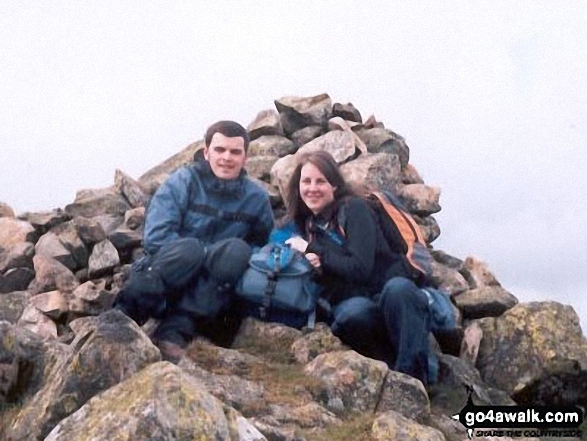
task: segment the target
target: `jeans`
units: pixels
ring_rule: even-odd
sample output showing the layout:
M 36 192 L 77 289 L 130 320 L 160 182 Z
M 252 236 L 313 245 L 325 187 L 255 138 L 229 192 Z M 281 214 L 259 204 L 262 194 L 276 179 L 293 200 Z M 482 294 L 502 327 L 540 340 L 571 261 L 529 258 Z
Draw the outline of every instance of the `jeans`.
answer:
M 140 325 L 150 317 L 156 317 L 162 320 L 154 335 L 156 339 L 172 341 L 182 347 L 199 332 L 199 322 L 202 327 L 210 328 L 209 324 L 215 320 L 230 305 L 232 288 L 248 266 L 251 250 L 249 245 L 237 238 L 226 239 L 206 247 L 196 238 L 182 238 L 161 247 L 145 268 L 132 272 L 130 280 L 120 293 L 115 305 Z
M 334 334 L 351 347 L 366 356 L 385 361 L 392 369 L 409 375 L 420 380 L 426 386 L 428 385 L 429 325 L 428 298 L 412 281 L 401 277 L 389 279 L 380 294 L 373 299 L 365 297 L 354 297 L 341 302 L 333 308 L 333 320 L 331 327 Z

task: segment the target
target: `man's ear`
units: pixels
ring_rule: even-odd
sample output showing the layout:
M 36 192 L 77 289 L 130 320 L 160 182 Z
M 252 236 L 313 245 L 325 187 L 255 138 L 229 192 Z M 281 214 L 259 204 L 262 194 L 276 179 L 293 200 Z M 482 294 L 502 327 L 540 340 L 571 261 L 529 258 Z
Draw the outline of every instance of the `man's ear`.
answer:
M 203 155 L 205 160 L 209 161 L 209 147 L 205 146 L 203 150 Z

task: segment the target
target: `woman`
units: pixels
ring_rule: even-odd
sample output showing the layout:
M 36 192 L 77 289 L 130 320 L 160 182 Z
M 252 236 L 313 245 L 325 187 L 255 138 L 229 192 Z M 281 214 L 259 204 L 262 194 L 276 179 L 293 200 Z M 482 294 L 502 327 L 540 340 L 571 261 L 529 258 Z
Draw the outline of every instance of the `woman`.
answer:
M 300 235 L 285 241 L 293 248 L 303 253 L 319 274 L 318 281 L 323 287 L 322 297 L 331 305 L 331 326 L 333 333 L 354 349 L 368 356 L 385 360 L 391 368 L 419 379 L 427 387 L 428 379 L 428 334 L 429 320 L 427 296 L 409 279 L 400 255 L 391 251 L 377 225 L 377 220 L 367 201 L 358 195 L 345 181 L 331 155 L 323 151 L 303 155 L 289 183 L 287 196 L 287 217 L 295 226 Z

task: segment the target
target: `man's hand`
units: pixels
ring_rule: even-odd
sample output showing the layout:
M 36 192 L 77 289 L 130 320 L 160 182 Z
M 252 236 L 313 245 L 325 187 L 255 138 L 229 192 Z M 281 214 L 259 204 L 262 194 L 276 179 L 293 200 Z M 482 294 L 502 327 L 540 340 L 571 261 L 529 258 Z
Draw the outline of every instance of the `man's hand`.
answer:
M 285 243 L 291 247 L 293 249 L 298 251 L 302 253 L 305 253 L 308 246 L 308 242 L 299 236 L 295 236 L 285 241 Z
M 314 268 L 318 269 L 321 267 L 321 263 L 320 258 L 317 254 L 313 253 L 308 253 L 304 255 L 306 258 Z

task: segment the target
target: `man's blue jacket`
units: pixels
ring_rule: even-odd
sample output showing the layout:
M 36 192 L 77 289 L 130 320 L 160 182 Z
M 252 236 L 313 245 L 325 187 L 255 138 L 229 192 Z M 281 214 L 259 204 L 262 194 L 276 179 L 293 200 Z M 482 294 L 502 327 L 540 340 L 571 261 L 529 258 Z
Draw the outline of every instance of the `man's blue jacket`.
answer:
M 227 238 L 240 238 L 254 246 L 261 246 L 265 244 L 273 227 L 273 216 L 267 193 L 247 177 L 244 169 L 236 180 L 219 179 L 213 172 L 207 160 L 202 160 L 183 167 L 173 173 L 154 195 L 147 210 L 144 235 L 144 247 L 151 256 L 164 244 L 185 237 L 197 238 L 205 245 Z

